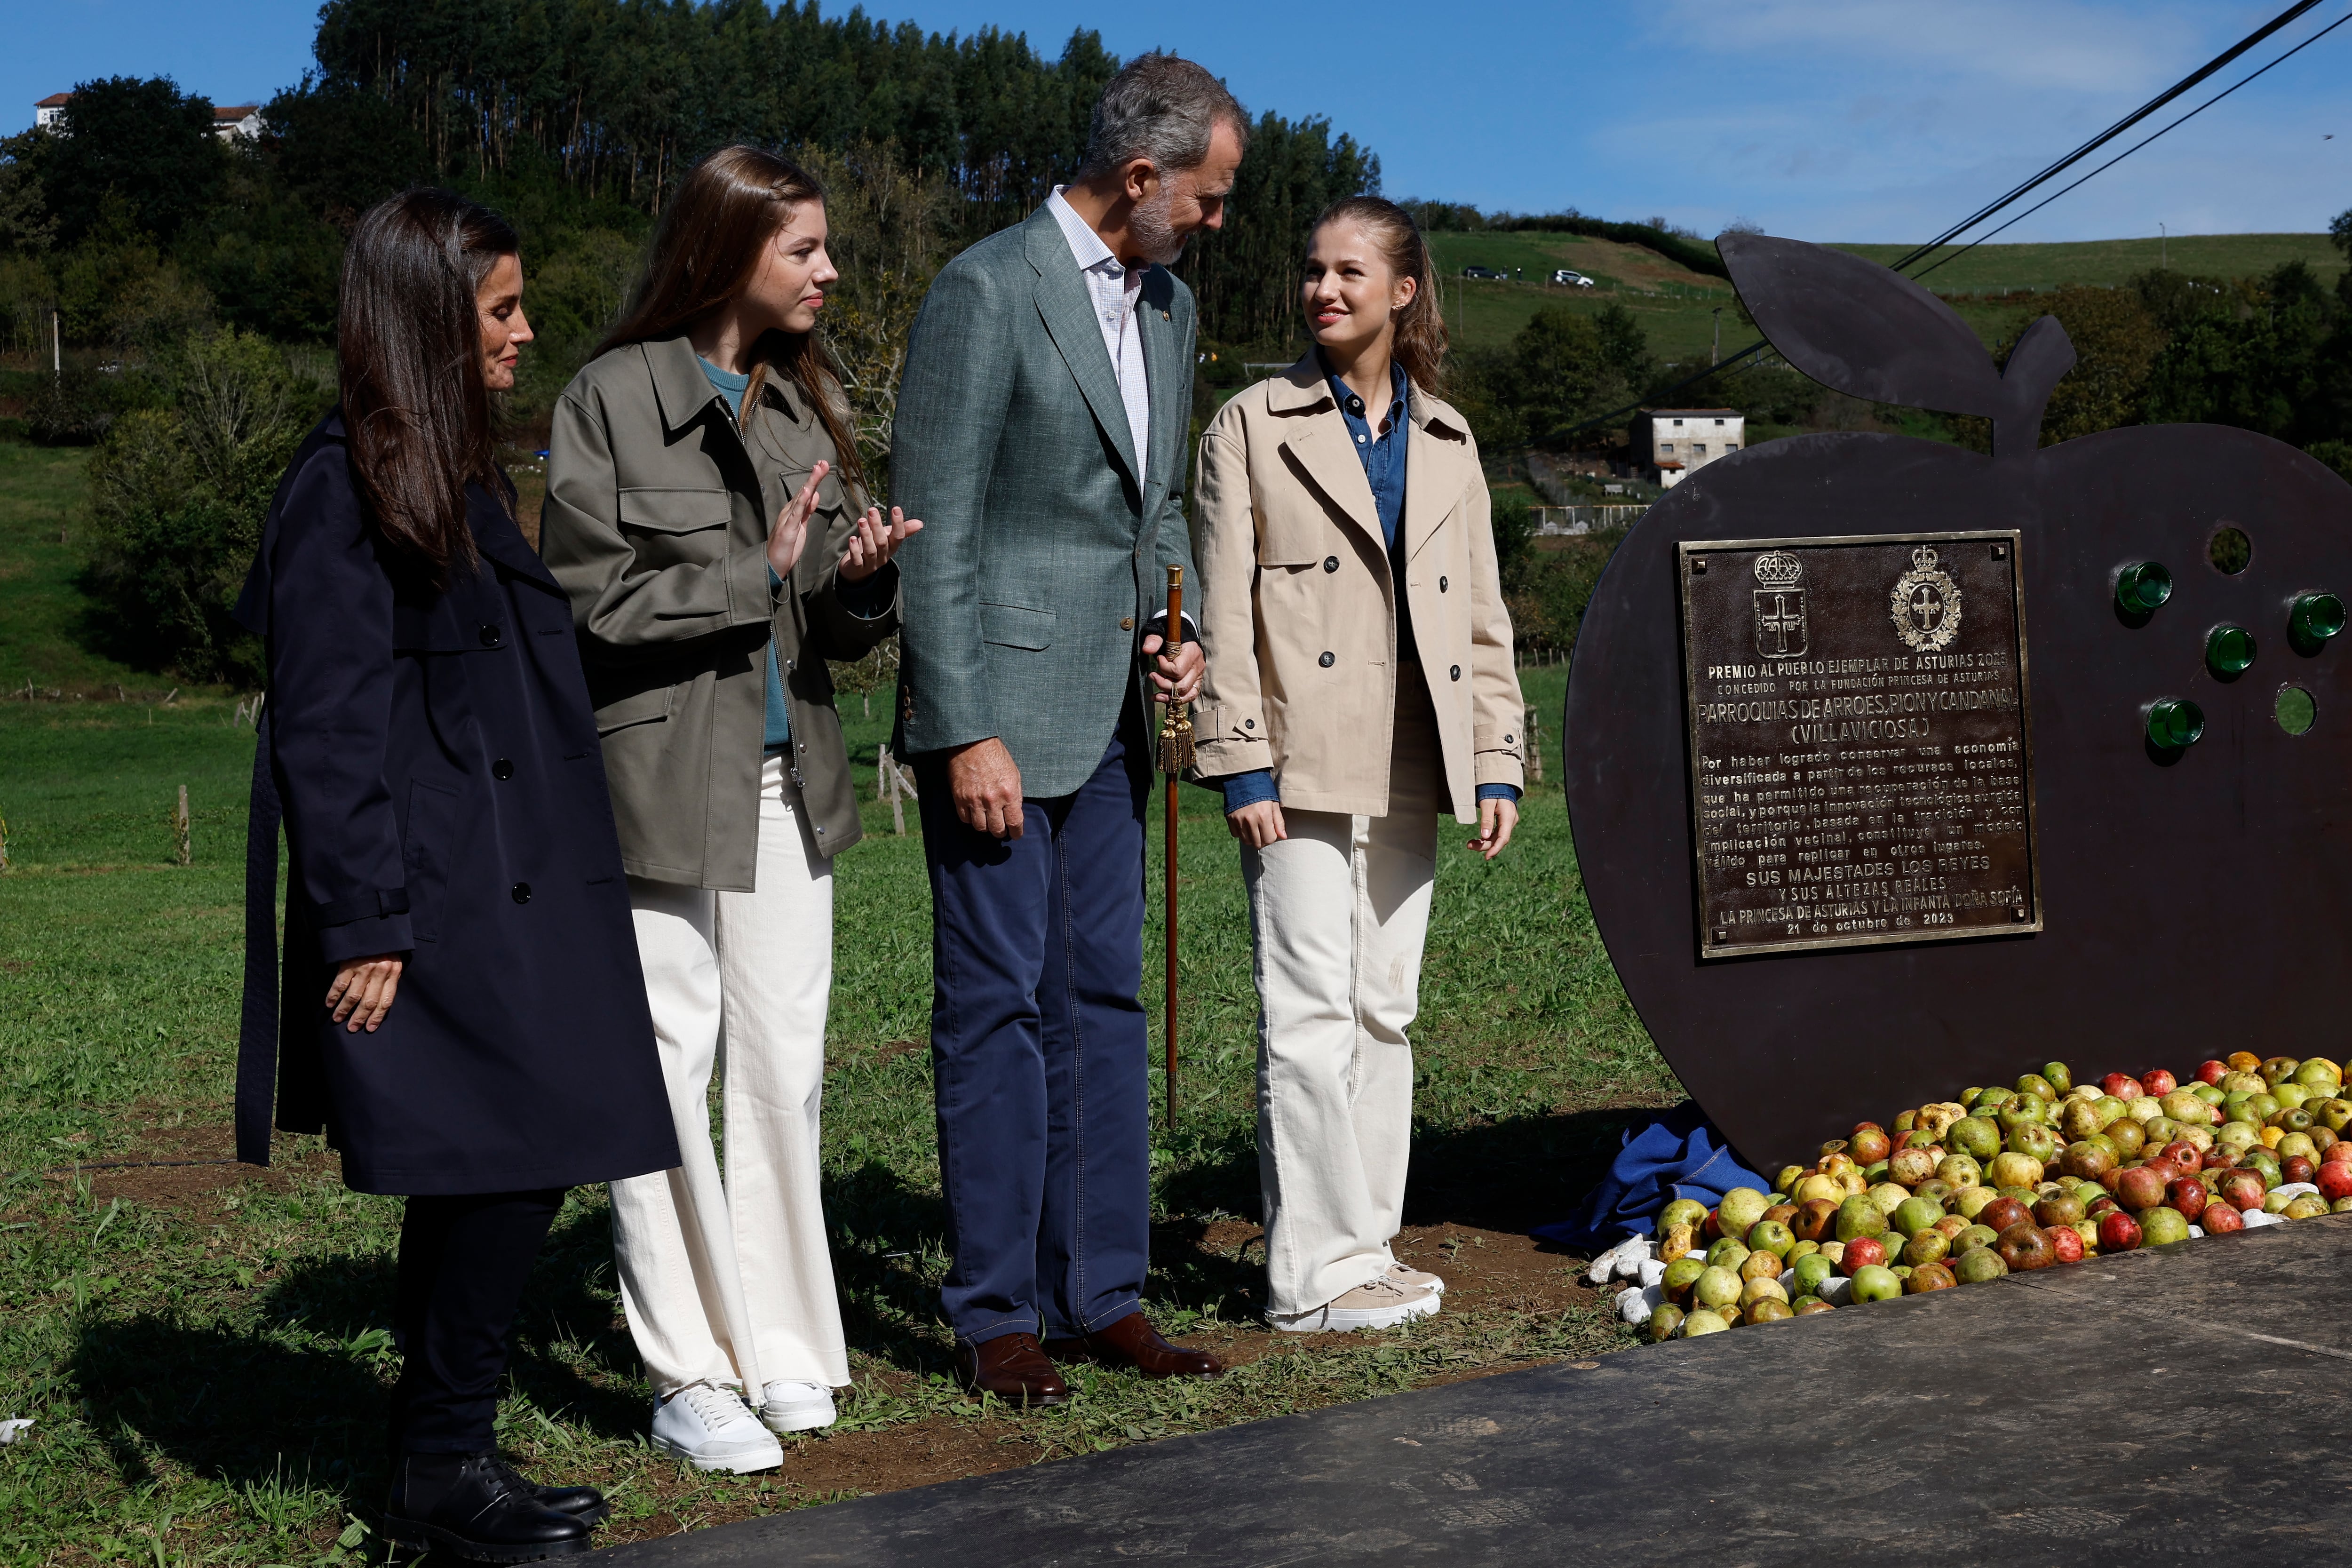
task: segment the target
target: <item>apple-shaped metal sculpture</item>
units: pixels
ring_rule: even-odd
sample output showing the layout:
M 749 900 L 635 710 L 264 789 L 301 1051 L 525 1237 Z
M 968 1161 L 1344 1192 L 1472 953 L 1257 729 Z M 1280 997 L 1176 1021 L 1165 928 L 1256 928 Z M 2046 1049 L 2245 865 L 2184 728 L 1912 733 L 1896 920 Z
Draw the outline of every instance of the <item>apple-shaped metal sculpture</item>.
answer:
M 1728 236 L 1719 244 L 1749 311 L 1787 362 L 1826 386 L 1866 399 L 1990 418 L 1993 455 L 1879 433 L 1821 434 L 1773 441 L 1706 466 L 1643 515 L 1599 580 L 1577 642 L 1565 714 L 1565 781 L 1582 878 L 1599 929 L 1638 1014 L 1683 1083 L 1752 1166 L 1801 1159 L 1855 1122 L 2066 1059 L 2078 1074 L 2188 1068 L 2234 1050 L 2342 1049 L 2340 984 L 2352 948 L 2352 683 L 2334 638 L 2352 587 L 2352 486 L 2300 451 L 2248 431 L 2209 426 L 2129 426 L 2039 449 L 2040 414 L 2074 354 L 2054 319 L 2033 323 L 2000 370 L 1959 317 L 1916 283 L 1858 258 L 1784 239 Z M 2015 799 L 1946 833 L 1934 812 L 1834 816 L 1806 769 L 1855 756 L 1824 742 L 1890 721 L 1870 717 L 1799 727 L 1803 715 L 1922 712 L 1894 673 L 1790 682 L 1790 647 L 1811 651 L 1814 670 L 1923 668 L 1944 614 L 1977 616 L 1941 658 L 1992 636 L 2014 649 L 2009 714 L 1929 712 L 1878 752 L 1890 771 L 1974 767 L 1970 724 L 2009 724 L 2030 763 Z M 1870 537 L 1895 552 L 1937 535 L 1948 559 L 1884 557 L 1869 589 L 1792 604 L 1797 567 Z M 1756 714 L 1741 777 L 1780 780 L 1770 807 L 1702 787 L 1701 718 Z M 1690 668 L 1701 616 L 1754 599 L 1753 666 Z M 1753 886 L 1808 858 L 1864 856 L 1826 894 Z M 1993 868 L 1944 878 L 1976 842 Z M 1751 813 L 1749 837 L 1708 820 L 1707 811 Z M 1839 641 L 1886 656 L 1824 662 Z M 1958 916 L 1905 915 L 1954 897 Z M 1726 552 L 1713 584 L 1701 576 L 1712 548 Z

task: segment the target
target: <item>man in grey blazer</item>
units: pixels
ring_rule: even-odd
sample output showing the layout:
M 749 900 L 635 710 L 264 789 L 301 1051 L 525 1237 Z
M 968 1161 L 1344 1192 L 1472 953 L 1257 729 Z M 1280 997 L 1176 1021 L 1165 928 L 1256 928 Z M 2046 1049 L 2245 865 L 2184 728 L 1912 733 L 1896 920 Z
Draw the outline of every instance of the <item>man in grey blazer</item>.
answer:
M 914 329 L 897 408 L 892 453 L 894 499 L 928 526 L 900 554 L 904 632 L 896 748 L 915 760 L 935 915 L 932 1036 L 941 1174 L 953 1260 L 942 1292 L 966 1385 L 1034 1406 L 1067 1397 L 1051 1357 L 1096 1359 L 1161 1375 L 1214 1375 L 1216 1358 L 1167 1343 L 1141 1315 L 1149 1216 L 1148 1025 L 1139 1000 L 1145 805 L 1151 786 L 1151 702 L 1171 689 L 1190 700 L 1202 669 L 1197 645 L 1181 638 L 1172 658 L 1150 630 L 1171 564 L 1192 564 L 1183 509 L 1196 319 L 1192 293 L 1167 271 L 1192 231 L 1217 226 L 1247 139 L 1244 110 L 1221 84 L 1195 63 L 1155 53 L 1130 62 L 1104 90 L 1079 174 L 1027 220 L 966 250 L 934 282 Z

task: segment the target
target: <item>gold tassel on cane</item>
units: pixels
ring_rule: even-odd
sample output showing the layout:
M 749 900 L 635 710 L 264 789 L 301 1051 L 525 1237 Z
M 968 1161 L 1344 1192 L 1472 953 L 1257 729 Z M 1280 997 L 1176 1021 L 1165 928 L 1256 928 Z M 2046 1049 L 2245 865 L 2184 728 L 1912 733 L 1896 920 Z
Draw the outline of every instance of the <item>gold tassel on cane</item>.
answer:
M 1194 731 L 1189 703 L 1181 701 L 1169 702 L 1163 726 L 1158 739 L 1158 767 L 1160 773 L 1174 775 L 1189 772 L 1195 763 Z M 1167 566 L 1169 591 L 1165 640 L 1171 652 L 1181 639 L 1181 565 Z

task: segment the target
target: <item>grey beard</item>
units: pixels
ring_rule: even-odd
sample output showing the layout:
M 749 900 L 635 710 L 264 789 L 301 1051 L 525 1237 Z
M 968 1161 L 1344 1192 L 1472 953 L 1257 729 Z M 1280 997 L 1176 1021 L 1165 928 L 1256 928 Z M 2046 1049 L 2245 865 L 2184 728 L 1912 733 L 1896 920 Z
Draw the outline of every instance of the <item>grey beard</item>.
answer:
M 1173 265 L 1181 257 L 1189 237 L 1177 234 L 1171 220 L 1173 192 L 1164 183 L 1159 195 L 1135 208 L 1129 220 L 1129 230 L 1147 260 L 1164 266 Z

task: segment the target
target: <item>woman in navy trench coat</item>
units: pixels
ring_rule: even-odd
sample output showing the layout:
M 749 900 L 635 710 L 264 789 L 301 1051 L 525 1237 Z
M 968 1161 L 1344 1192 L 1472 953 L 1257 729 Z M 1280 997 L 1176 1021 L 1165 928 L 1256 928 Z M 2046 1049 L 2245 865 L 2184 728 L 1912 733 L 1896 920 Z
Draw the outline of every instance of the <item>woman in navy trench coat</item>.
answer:
M 677 1163 L 606 785 L 567 600 L 513 521 L 510 488 L 489 457 L 488 393 L 510 383 L 526 325 L 514 234 L 497 216 L 446 192 L 414 191 L 366 215 L 346 255 L 340 353 L 343 401 L 303 442 L 278 490 L 238 615 L 268 641 L 269 696 L 257 761 L 248 880 L 247 995 L 238 1079 L 239 1157 L 267 1163 L 274 1076 L 278 1128 L 328 1133 L 354 1190 L 407 1195 L 395 1319 L 404 1361 L 392 1420 L 395 1473 L 385 1533 L 479 1561 L 514 1562 L 584 1549 L 604 1501 L 587 1488 L 536 1488 L 498 1460 L 491 1425 L 506 1338 L 529 1269 L 565 1188 L 666 1170 Z M 282 984 L 273 975 L 277 808 L 290 848 Z M 391 437 L 353 440 L 354 425 Z

